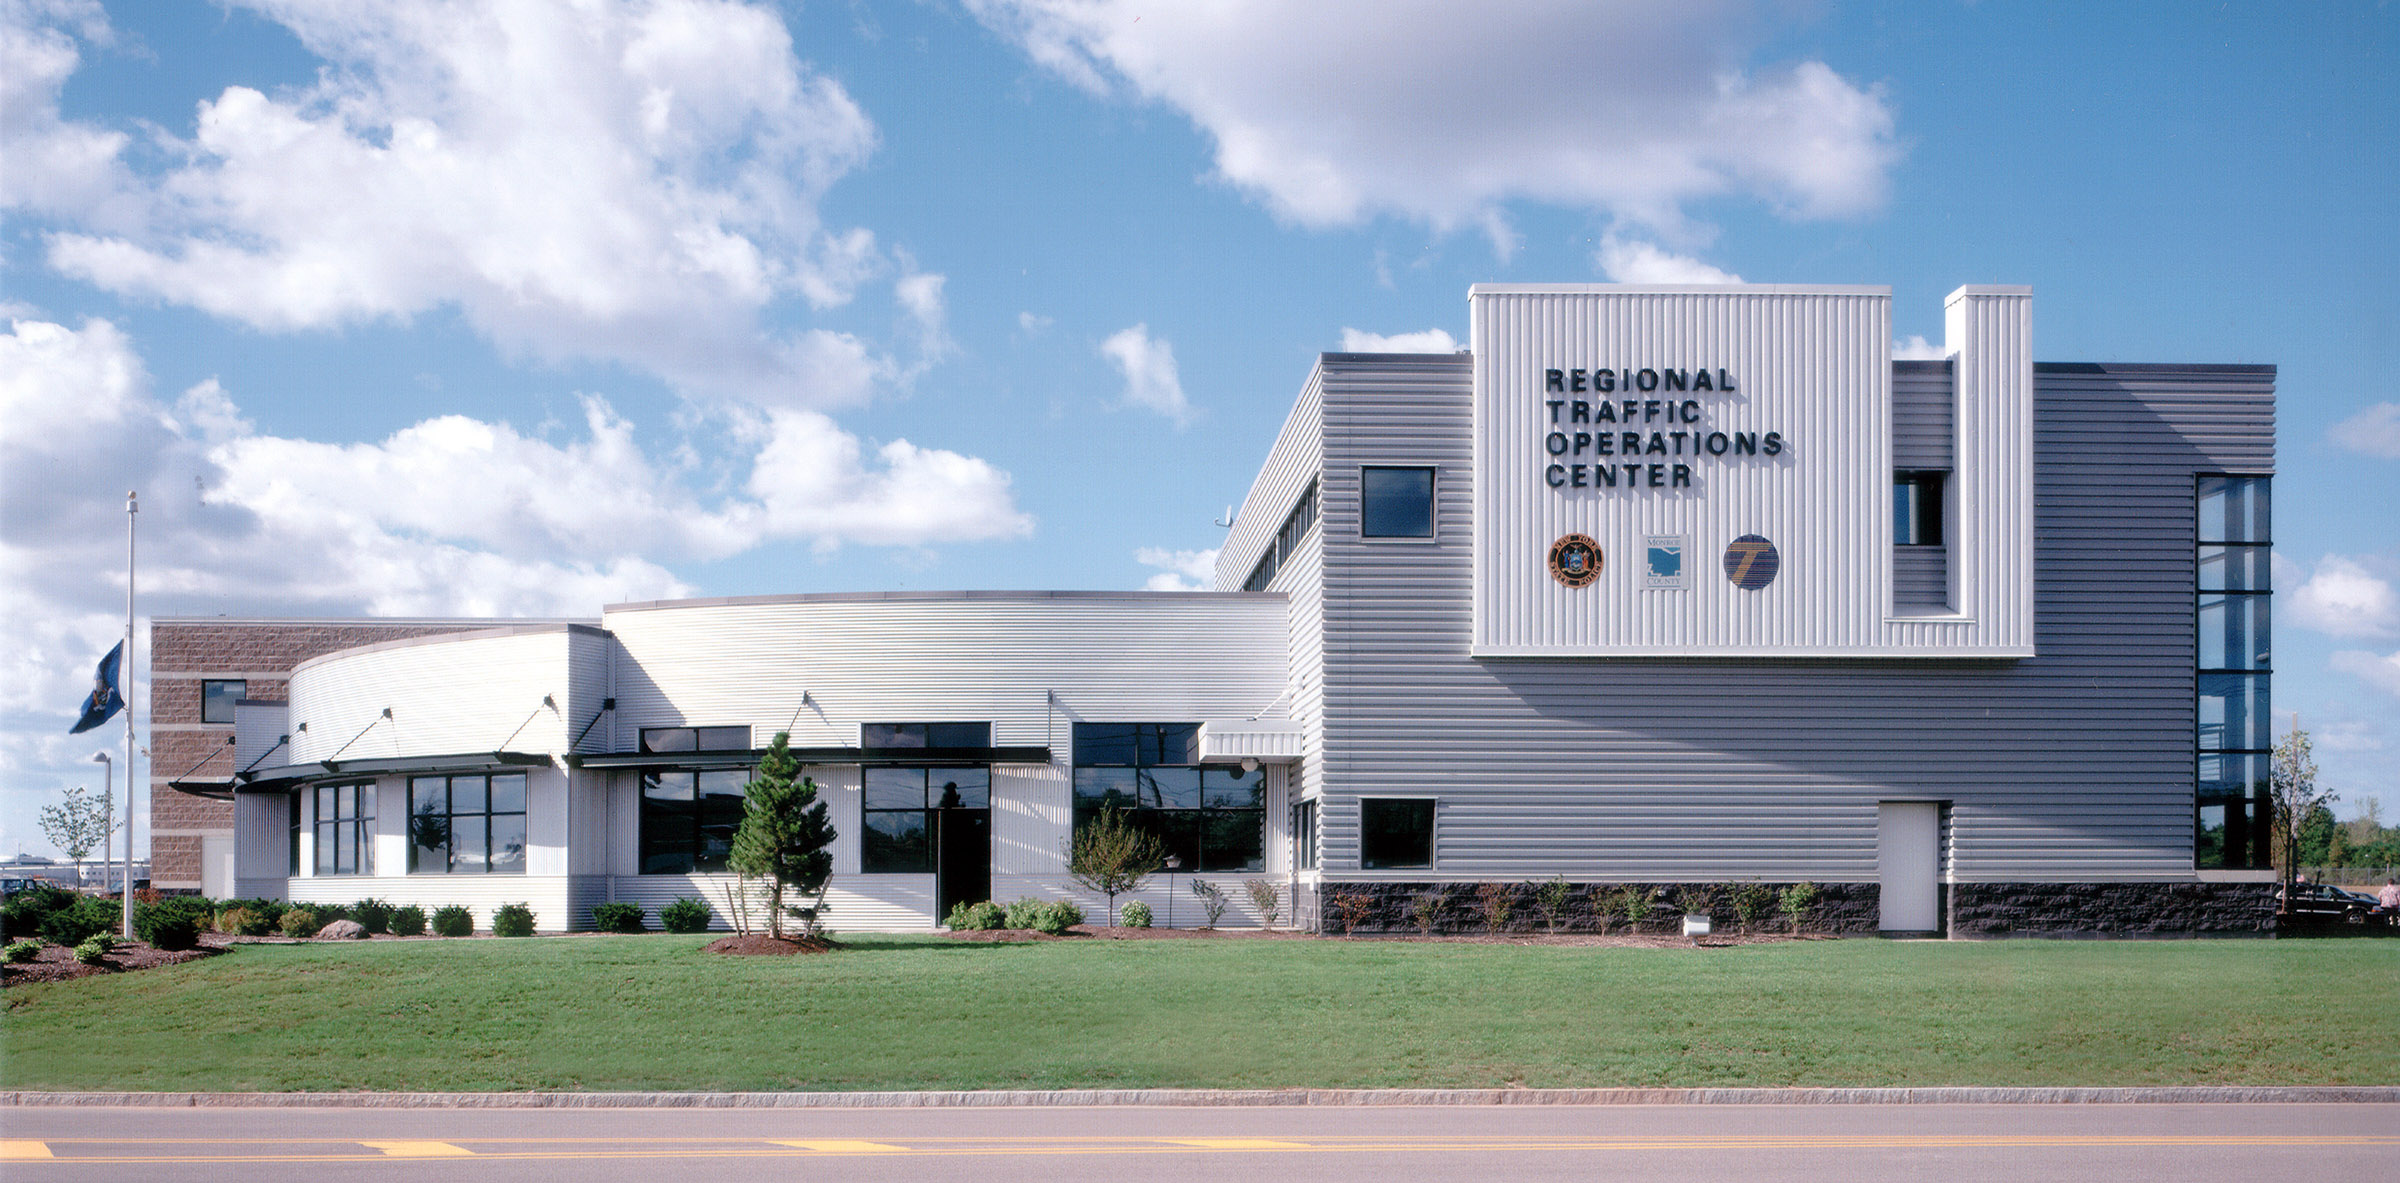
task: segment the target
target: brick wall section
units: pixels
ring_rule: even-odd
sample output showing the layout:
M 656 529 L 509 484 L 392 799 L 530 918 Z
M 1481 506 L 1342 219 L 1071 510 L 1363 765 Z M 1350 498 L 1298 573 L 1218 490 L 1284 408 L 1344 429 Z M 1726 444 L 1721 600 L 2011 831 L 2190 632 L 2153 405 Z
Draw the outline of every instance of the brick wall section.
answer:
M 162 889 L 200 889 L 202 837 L 234 835 L 234 812 L 232 803 L 169 788 L 169 779 L 223 782 L 233 774 L 229 725 L 201 726 L 201 682 L 221 678 L 246 678 L 249 698 L 270 701 L 285 700 L 289 673 L 300 662 L 332 652 L 388 641 L 465 631 L 514 621 L 245 620 L 164 618 L 153 622 L 148 639 L 151 673 L 148 702 L 150 795 L 149 802 L 153 886 Z

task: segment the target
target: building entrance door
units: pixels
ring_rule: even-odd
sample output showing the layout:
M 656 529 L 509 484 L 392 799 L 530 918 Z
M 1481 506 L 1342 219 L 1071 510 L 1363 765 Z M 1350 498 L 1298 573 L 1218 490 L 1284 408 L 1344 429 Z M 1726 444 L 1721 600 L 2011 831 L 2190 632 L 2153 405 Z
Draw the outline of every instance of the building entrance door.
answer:
M 1880 887 L 1880 931 L 1889 934 L 1932 934 L 1941 931 L 1939 888 L 1941 865 L 1940 838 L 1940 802 L 1886 802 L 1879 805 L 1878 864 Z
M 991 897 L 989 818 L 989 808 L 950 807 L 937 810 L 937 921 L 949 915 L 954 906 L 984 901 Z

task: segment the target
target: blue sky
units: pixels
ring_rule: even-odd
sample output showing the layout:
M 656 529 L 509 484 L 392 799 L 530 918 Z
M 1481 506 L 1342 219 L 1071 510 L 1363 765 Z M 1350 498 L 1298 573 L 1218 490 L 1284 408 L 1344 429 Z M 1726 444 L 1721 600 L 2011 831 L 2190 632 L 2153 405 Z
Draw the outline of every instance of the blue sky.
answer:
M 34 812 L 91 773 L 92 736 L 63 735 L 90 667 L 122 622 L 122 490 L 142 489 L 145 613 L 591 615 L 611 600 L 849 589 L 1173 586 L 1197 578 L 1317 351 L 1463 341 L 1470 283 L 1693 280 L 1890 285 L 1898 338 L 1941 340 L 1941 296 L 1963 283 L 2030 283 L 2044 360 L 2267 362 L 2280 366 L 2276 708 L 2300 713 L 2347 815 L 2369 796 L 2400 818 L 2400 413 L 2389 275 L 2400 273 L 2399 13 L 2390 5 L 1318 4 L 983 0 L 954 3 L 205 4 L 0 0 L 0 281 L 7 683 L 0 701 L 0 851 L 47 851 Z

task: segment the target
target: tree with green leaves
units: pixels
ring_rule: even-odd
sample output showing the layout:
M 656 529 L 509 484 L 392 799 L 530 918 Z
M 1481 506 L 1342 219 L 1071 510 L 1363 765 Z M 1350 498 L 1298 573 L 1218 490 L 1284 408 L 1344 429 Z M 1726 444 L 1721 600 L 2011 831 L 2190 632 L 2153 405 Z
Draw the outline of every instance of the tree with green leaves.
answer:
M 83 861 L 93 849 L 104 847 L 117 826 L 111 823 L 109 803 L 105 796 L 91 794 L 87 787 L 78 786 L 63 790 L 63 800 L 57 804 L 44 807 L 39 816 L 40 828 L 50 842 L 77 864 L 79 872 Z
M 789 752 L 789 732 L 779 732 L 760 762 L 756 777 L 745 786 L 744 816 L 728 854 L 728 865 L 745 879 L 758 878 L 767 883 L 770 936 L 783 937 L 783 918 L 787 913 L 803 923 L 803 937 L 816 938 L 825 908 L 823 898 L 831 877 L 833 862 L 830 847 L 836 836 L 826 803 L 820 800 L 813 780 L 800 776 L 800 764 Z M 787 894 L 810 901 L 786 907 Z
M 1164 847 L 1156 835 L 1130 821 L 1119 809 L 1104 808 L 1074 834 L 1068 852 L 1068 870 L 1075 883 L 1107 898 L 1106 922 L 1113 928 L 1115 919 L 1114 900 L 1118 895 L 1138 889 L 1142 882 L 1165 865 Z
M 2313 814 L 2323 809 L 2330 818 L 2330 805 L 2339 797 L 2332 791 L 2319 787 L 2309 734 L 2299 728 L 2296 713 L 2290 733 L 2273 748 L 2271 786 L 2277 826 L 2275 848 L 2276 860 L 2288 899 L 2300 862 L 2303 829 Z

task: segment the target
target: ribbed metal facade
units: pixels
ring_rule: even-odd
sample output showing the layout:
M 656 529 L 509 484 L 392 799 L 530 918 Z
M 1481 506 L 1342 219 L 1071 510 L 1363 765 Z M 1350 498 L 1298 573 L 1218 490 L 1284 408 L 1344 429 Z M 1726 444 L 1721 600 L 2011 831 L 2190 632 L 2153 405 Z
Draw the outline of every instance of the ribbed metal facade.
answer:
M 599 683 L 588 670 L 605 668 L 606 636 L 588 625 L 546 625 L 481 631 L 386 643 L 337 653 L 300 664 L 290 684 L 291 763 L 494 752 L 565 753 L 569 748 L 568 718 L 586 718 L 599 710 Z

